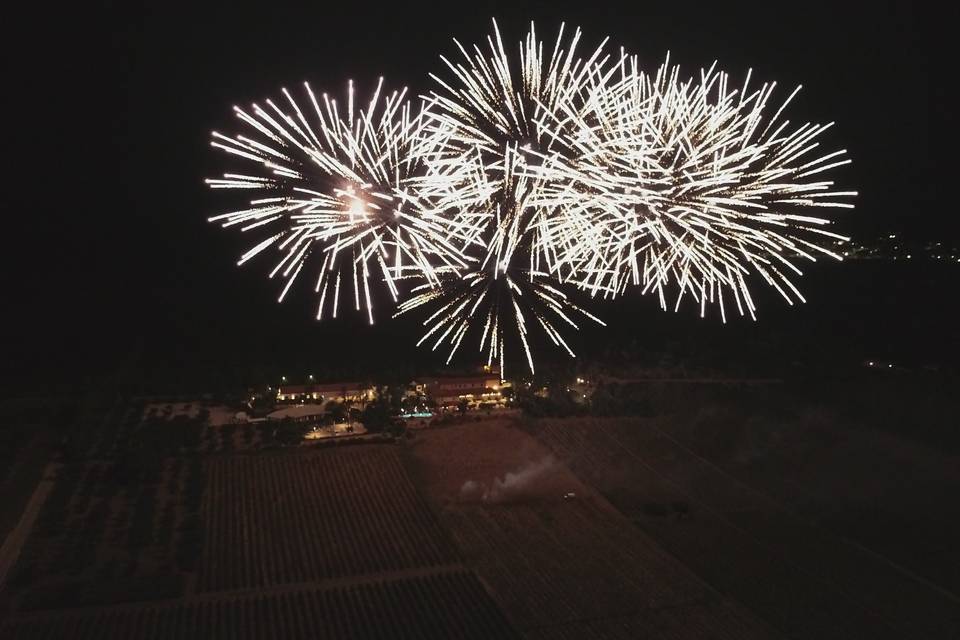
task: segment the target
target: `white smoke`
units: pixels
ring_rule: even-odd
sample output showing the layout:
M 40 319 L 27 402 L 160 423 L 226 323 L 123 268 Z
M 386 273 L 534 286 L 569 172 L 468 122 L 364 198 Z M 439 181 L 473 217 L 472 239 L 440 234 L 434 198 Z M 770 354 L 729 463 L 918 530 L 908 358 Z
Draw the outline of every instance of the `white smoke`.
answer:
M 466 501 L 479 501 L 487 503 L 499 503 L 525 497 L 531 497 L 535 493 L 540 480 L 548 476 L 556 468 L 556 461 L 553 455 L 548 455 L 538 461 L 529 461 L 515 471 L 508 472 L 501 478 L 494 478 L 490 485 L 472 480 L 467 480 L 460 489 L 460 499 Z

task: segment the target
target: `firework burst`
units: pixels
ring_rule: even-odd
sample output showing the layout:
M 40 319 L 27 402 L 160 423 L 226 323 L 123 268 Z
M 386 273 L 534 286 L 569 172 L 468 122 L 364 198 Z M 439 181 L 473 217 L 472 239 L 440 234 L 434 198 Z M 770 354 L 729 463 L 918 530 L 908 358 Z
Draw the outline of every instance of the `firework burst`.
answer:
M 446 341 L 450 345 L 448 364 L 472 329 L 479 331 L 479 350 L 486 353 L 487 365 L 498 362 L 501 372 L 505 371 L 507 345 L 513 343 L 521 346 L 531 372 L 536 371 L 529 336 L 531 328 L 540 327 L 553 344 L 564 349 L 571 357 L 575 354 L 559 330 L 565 327 L 579 328 L 573 318 L 585 318 L 604 325 L 599 318 L 573 303 L 565 293 L 549 282 L 554 279 L 542 268 L 539 238 L 543 236 L 536 221 L 547 218 L 529 203 L 537 186 L 537 180 L 523 172 L 526 165 L 522 155 L 508 150 L 504 158 L 505 168 L 495 167 L 489 171 L 478 169 L 470 172 L 479 181 L 486 181 L 492 173 L 498 185 L 494 187 L 484 184 L 463 190 L 469 193 L 489 193 L 491 198 L 478 208 L 492 213 L 480 215 L 489 219 L 484 229 L 474 268 L 465 273 L 455 273 L 444 279 L 438 287 L 421 286 L 414 296 L 400 304 L 397 315 L 424 309 L 430 314 L 423 323 L 428 328 L 418 344 L 431 340 L 434 351 Z
M 255 103 L 249 112 L 235 106 L 235 114 L 251 131 L 231 137 L 214 132 L 211 145 L 252 164 L 256 169 L 254 175 L 232 173 L 206 181 L 212 188 L 249 190 L 258 194 L 246 207 L 210 218 L 226 227 L 239 226 L 243 230 L 276 230 L 241 256 L 240 265 L 269 248 L 281 253 L 269 277 L 280 275 L 286 280 L 279 298 L 281 302 L 310 258 L 320 265 L 314 291 L 319 294 L 318 319 L 322 318 L 326 308 L 335 318 L 340 304 L 342 283 L 351 289 L 356 311 L 365 308 L 371 325 L 374 319 L 370 283 L 375 271 L 395 301 L 399 298 L 398 281 L 412 275 L 437 284 L 440 272 L 468 266 L 459 248 L 472 233 L 468 225 L 441 214 L 408 181 L 420 172 L 420 159 L 431 154 L 430 144 L 443 143 L 438 127 L 432 127 L 430 137 L 424 136 L 424 110 L 416 110 L 405 99 L 405 90 L 382 97 L 382 78 L 368 103 L 356 109 L 352 81 L 349 86 L 345 112 L 324 93 L 319 101 L 308 84 L 303 84 L 311 107 L 303 111 L 287 90 L 282 91 L 291 112 L 286 113 L 268 98 L 265 109 Z
M 433 348 L 449 340 L 449 358 L 454 355 L 472 326 L 478 325 L 480 352 L 486 351 L 488 363 L 499 359 L 502 371 L 508 343 L 520 343 L 531 371 L 535 370 L 528 333 L 538 326 L 555 345 L 574 355 L 559 329 L 565 326 L 578 328 L 571 315 L 602 323 L 597 317 L 574 304 L 556 286 L 554 256 L 559 252 L 553 244 L 574 241 L 553 223 L 558 213 L 551 195 L 552 183 L 563 175 L 552 170 L 558 159 L 569 160 L 576 151 L 571 141 L 581 123 L 570 119 L 559 121 L 549 115 L 585 109 L 592 92 L 607 85 L 617 69 L 603 53 L 604 42 L 584 60 L 575 54 L 581 35 L 578 29 L 568 40 L 562 25 L 548 57 L 532 23 L 515 58 L 508 55 L 495 21 L 493 36 L 487 39 L 488 53 L 475 46 L 472 52 L 455 40 L 462 56 L 460 63 L 442 58 L 454 78 L 447 80 L 431 75 L 440 88 L 430 96 L 429 127 L 444 137 L 445 145 L 427 161 L 429 182 L 441 176 L 445 185 L 430 192 L 450 195 L 438 198 L 442 209 L 456 212 L 457 218 L 482 230 L 463 250 L 473 259 L 473 269 L 443 281 L 441 286 L 420 293 L 400 305 L 398 315 L 422 308 L 430 314 L 424 323 L 428 328 L 421 342 L 436 336 Z
M 801 274 L 795 259 L 815 260 L 818 254 L 840 259 L 839 255 L 815 241 L 843 242 L 847 238 L 824 229 L 831 221 L 803 210 L 817 207 L 852 208 L 848 200 L 857 192 L 837 190 L 821 173 L 850 162 L 844 149 L 820 155 L 818 137 L 833 124 L 793 126 L 780 118 L 799 87 L 769 115 L 775 82 L 751 91 L 749 72 L 741 88 L 732 88 L 727 74 L 710 67 L 696 79 L 680 79 L 679 68 L 666 61 L 652 78 L 638 70 L 633 60 L 620 81 L 589 104 L 594 112 L 574 114 L 586 124 L 579 143 L 584 152 L 572 163 L 552 168 L 560 177 L 551 183 L 553 199 L 566 214 L 556 217 L 557 233 L 570 237 L 569 225 L 588 240 L 566 244 L 562 262 L 581 287 L 610 296 L 623 293 L 628 284 L 641 285 L 643 293 L 656 292 L 666 309 L 666 288 L 677 289 L 676 309 L 686 293 L 699 302 L 702 314 L 707 304 L 716 303 L 725 322 L 724 289 L 742 314 L 755 315 L 747 278 L 756 275 L 783 295 L 790 304 L 804 299 L 790 278 Z M 555 118 L 575 116 L 560 112 Z
M 281 301 L 310 258 L 319 265 L 317 318 L 337 313 L 343 281 L 373 323 L 371 284 L 387 288 L 397 306 L 396 314 L 419 313 L 426 316 L 421 344 L 448 349 L 448 362 L 474 334 L 488 364 L 506 364 L 507 347 L 523 351 L 531 373 L 535 369 L 530 332 L 539 331 L 572 356 L 573 350 L 562 332 L 585 320 L 604 323 L 569 297 L 576 290 L 585 297 L 613 298 L 635 290 L 657 296 L 663 309 L 693 298 L 703 314 L 714 304 L 726 322 L 728 305 L 756 318 L 750 284 L 759 279 L 777 290 L 791 304 L 804 300 L 794 283 L 801 260 L 841 256 L 827 247 L 847 239 L 826 229 L 829 220 L 809 212 L 826 208 L 850 208 L 853 191 L 838 190 L 827 172 L 849 162 L 843 150 L 823 153 L 819 140 L 832 125 L 794 124 L 782 117 L 799 87 L 780 103 L 773 99 L 776 82 L 752 87 L 750 72 L 738 87 L 715 65 L 688 79 L 668 59 L 651 75 L 640 69 L 635 56 L 605 53 L 606 40 L 584 57 L 579 57 L 580 30 L 568 34 L 562 26 L 552 46 L 539 39 L 532 23 L 515 55 L 508 53 L 496 22 L 484 48 L 457 44 L 460 54 L 456 61 L 443 57 L 447 77 L 431 75 L 437 89 L 412 108 L 403 91 L 382 96 L 382 79 L 368 103 L 355 110 L 352 83 L 344 111 L 324 93 L 320 101 L 306 84 L 310 108 L 302 110 L 285 89 L 286 112 L 271 101 L 247 111 L 234 108 L 248 135 L 213 135 L 212 145 L 257 168 L 207 181 L 212 188 L 249 190 L 257 194 L 246 207 L 210 218 L 227 226 L 269 233 L 242 256 L 240 264 L 269 249 L 281 254 L 270 275 L 285 278 Z

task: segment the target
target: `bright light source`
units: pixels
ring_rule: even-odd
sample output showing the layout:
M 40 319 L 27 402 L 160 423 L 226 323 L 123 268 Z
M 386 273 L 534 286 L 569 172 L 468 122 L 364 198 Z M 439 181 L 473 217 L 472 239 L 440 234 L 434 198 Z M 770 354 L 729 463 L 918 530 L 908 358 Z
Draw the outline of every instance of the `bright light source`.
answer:
M 689 79 L 667 61 L 653 74 L 598 49 L 586 60 L 576 56 L 579 30 L 572 40 L 560 34 L 549 56 L 531 24 L 517 59 L 507 54 L 495 25 L 489 56 L 478 47 L 459 47 L 466 59 L 447 63 L 456 78 L 433 78 L 446 89 L 427 114 L 378 87 L 355 111 L 352 81 L 342 111 L 323 94 L 323 110 L 305 82 L 316 119 L 284 90 L 290 113 L 268 101 L 272 111 L 234 109 L 251 130 L 231 138 L 212 131 L 212 146 L 252 162 L 249 170 L 206 181 L 211 188 L 253 190 L 251 205 L 209 219 L 245 231 L 271 225 L 272 233 L 244 254 L 241 263 L 268 249 L 279 254 L 269 277 L 283 274 L 281 301 L 301 272 L 316 278 L 317 321 L 329 307 L 336 318 L 342 285 L 351 290 L 356 311 L 364 306 L 373 325 L 370 284 L 385 283 L 399 315 L 422 308 L 429 316 L 418 345 L 430 339 L 433 351 L 448 343 L 448 364 L 470 328 L 484 323 L 479 348 L 504 376 L 505 345 L 520 338 L 531 375 L 535 369 L 528 327 L 542 327 L 553 344 L 575 356 L 556 328 L 571 324 L 570 311 L 604 324 L 553 286 L 565 283 L 594 297 L 617 297 L 628 280 L 641 285 L 667 309 L 666 286 L 687 298 L 718 305 L 724 323 L 732 300 L 740 315 L 756 316 L 744 272 L 750 264 L 791 303 L 805 301 L 780 265 L 799 275 L 793 259 L 813 259 L 807 248 L 840 258 L 825 247 L 794 236 L 805 229 L 838 241 L 841 236 L 812 226 L 830 222 L 820 217 L 772 214 L 785 202 L 794 207 L 850 208 L 855 191 L 837 191 L 820 174 L 848 162 L 845 149 L 811 158 L 817 136 L 829 126 L 774 124 L 799 87 L 768 117 L 773 83 L 753 88 L 728 86 L 726 73 L 713 67 Z M 393 280 L 423 277 L 417 293 L 403 300 Z M 577 150 L 555 162 L 551 151 L 532 152 L 532 139 L 543 145 L 545 135 L 555 148 Z M 533 263 L 527 278 L 520 257 L 530 254 Z M 533 224 L 525 211 L 542 209 Z M 487 224 L 495 206 L 497 224 Z M 448 270 L 459 277 L 438 278 Z M 642 245 L 642 267 L 635 249 Z M 735 140 L 737 151 L 724 151 Z
M 351 204 L 349 208 L 349 214 L 357 216 L 366 216 L 366 207 L 364 202 L 361 199 L 353 198 Z

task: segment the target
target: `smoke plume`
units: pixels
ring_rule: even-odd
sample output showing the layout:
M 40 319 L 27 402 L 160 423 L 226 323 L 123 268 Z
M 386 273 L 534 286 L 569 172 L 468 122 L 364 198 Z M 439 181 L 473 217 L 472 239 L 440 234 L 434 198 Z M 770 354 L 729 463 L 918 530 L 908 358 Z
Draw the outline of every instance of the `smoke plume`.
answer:
M 501 503 L 519 499 L 536 497 L 537 493 L 543 488 L 544 481 L 558 465 L 553 455 L 548 455 L 538 461 L 529 461 L 515 471 L 508 472 L 501 478 L 494 478 L 490 484 L 469 480 L 464 483 L 460 490 L 460 498 L 464 501 L 479 501 L 487 503 Z

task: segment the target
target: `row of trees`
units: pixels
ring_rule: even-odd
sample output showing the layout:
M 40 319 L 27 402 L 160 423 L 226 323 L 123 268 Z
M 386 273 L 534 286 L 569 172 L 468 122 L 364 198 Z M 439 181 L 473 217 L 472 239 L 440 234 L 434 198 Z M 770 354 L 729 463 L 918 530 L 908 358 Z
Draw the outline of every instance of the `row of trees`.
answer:
M 405 398 L 406 388 L 400 385 L 377 387 L 375 397 L 370 401 L 360 405 L 348 399 L 344 401 L 330 400 L 323 406 L 326 413 L 324 420 L 328 424 L 336 424 L 347 420 L 360 422 L 369 433 L 386 433 L 396 436 L 402 435 L 404 425 L 395 417 L 403 411 L 411 407 L 411 398 Z M 258 424 L 262 443 L 269 445 L 289 446 L 299 444 L 312 427 L 312 423 L 286 418 Z M 432 402 L 423 399 L 421 402 Z
M 593 389 L 589 397 L 581 401 L 575 399 L 568 383 L 558 379 L 554 379 L 542 384 L 532 384 L 529 388 L 524 385 L 516 390 L 516 403 L 529 417 L 560 417 L 582 415 L 607 416 L 630 415 L 648 416 L 653 414 L 659 398 L 663 395 L 660 387 L 654 383 L 599 383 Z M 535 391 L 546 388 L 546 393 Z

